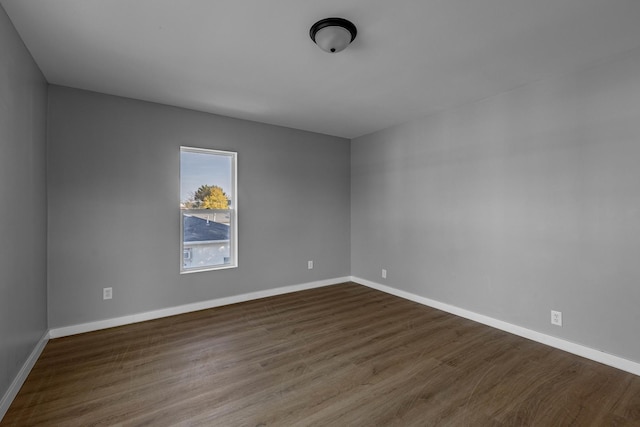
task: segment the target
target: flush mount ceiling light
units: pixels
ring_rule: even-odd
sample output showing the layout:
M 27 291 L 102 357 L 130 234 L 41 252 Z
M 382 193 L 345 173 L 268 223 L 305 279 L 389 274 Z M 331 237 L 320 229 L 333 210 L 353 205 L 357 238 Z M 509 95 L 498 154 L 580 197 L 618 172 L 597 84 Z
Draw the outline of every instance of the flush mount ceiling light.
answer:
M 357 30 L 354 24 L 347 20 L 342 18 L 327 18 L 314 23 L 310 30 L 310 38 L 323 50 L 330 53 L 336 53 L 343 50 L 356 38 Z

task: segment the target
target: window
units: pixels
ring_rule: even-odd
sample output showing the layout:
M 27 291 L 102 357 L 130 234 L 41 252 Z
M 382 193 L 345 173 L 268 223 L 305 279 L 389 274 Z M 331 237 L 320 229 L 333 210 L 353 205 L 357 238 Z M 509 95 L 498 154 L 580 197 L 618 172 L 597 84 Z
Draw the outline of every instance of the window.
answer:
M 237 200 L 236 183 L 237 153 L 215 150 L 186 147 L 180 147 L 180 200 L 181 222 L 181 273 L 185 273 L 237 267 Z

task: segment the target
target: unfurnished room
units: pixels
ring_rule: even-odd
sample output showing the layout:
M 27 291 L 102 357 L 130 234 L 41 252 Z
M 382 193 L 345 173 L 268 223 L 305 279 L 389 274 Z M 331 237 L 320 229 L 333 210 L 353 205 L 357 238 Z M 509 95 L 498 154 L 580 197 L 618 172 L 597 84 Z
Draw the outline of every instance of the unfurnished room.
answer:
M 640 426 L 640 2 L 636 0 L 354 0 L 311 2 L 284 0 L 0 0 L 0 426 Z

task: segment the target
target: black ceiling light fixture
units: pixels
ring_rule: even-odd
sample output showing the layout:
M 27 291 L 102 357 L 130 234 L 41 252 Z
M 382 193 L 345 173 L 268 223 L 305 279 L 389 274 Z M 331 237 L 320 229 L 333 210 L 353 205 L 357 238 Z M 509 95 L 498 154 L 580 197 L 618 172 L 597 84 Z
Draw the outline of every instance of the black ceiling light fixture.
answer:
M 323 50 L 330 53 L 336 53 L 343 50 L 356 38 L 357 32 L 355 25 L 346 19 L 334 17 L 323 19 L 313 24 L 310 30 L 310 38 Z

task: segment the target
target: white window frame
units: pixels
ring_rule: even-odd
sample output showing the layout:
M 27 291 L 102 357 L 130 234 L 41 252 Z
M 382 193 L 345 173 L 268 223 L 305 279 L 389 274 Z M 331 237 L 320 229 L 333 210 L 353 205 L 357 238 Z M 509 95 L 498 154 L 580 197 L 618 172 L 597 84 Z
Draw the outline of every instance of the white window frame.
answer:
M 237 178 L 237 152 L 219 150 L 184 146 L 180 146 L 180 153 L 187 152 L 227 156 L 231 158 L 231 194 L 228 196 L 232 199 L 228 210 L 230 218 L 229 243 L 230 250 L 229 263 L 219 265 L 185 268 L 184 263 L 184 250 L 184 222 L 183 215 L 191 213 L 213 213 L 222 211 L 207 209 L 180 209 L 180 274 L 187 274 L 208 271 L 234 268 L 238 267 L 238 219 L 237 211 L 238 207 Z

